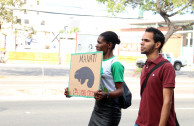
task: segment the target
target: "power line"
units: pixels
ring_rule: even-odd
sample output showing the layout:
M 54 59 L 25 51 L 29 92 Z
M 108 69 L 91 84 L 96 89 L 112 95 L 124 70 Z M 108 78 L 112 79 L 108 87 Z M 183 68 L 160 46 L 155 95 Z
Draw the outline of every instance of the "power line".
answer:
M 26 9 L 22 9 L 22 10 L 25 10 L 33 12 L 37 12 L 51 14 L 65 15 L 79 16 L 92 17 L 97 17 L 110 18 L 124 19 L 140 19 L 138 18 L 130 18 L 118 17 L 114 17 L 102 16 L 94 15 L 90 15 L 76 14 L 64 13 L 56 12 L 44 11 L 36 10 Z M 21 9 L 13 9 L 14 10 L 21 10 Z

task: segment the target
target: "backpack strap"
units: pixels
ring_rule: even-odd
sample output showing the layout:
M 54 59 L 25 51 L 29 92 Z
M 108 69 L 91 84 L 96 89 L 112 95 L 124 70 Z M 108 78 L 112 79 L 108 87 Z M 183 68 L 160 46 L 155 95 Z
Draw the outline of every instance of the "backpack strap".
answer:
M 163 61 L 159 63 L 150 70 L 145 80 L 141 89 L 141 97 L 142 95 L 142 94 L 147 84 L 148 79 L 152 72 L 164 64 L 165 63 L 170 61 Z

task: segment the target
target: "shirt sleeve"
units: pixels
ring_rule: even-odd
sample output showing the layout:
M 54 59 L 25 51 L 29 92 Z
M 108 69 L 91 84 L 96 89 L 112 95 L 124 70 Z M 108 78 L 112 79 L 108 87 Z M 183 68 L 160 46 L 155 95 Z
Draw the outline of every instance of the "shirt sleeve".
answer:
M 165 88 L 170 87 L 175 88 L 175 71 L 173 66 L 171 65 L 173 64 L 168 63 L 164 65 L 166 66 L 165 67 L 162 79 L 163 88 Z
M 124 82 L 124 75 L 123 77 L 124 71 L 124 66 L 119 62 L 114 62 L 111 67 L 111 70 L 114 82 Z

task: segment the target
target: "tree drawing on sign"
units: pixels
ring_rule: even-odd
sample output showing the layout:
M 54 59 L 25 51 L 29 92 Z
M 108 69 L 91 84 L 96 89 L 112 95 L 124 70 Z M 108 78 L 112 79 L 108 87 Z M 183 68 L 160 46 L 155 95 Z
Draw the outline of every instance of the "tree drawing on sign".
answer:
M 90 89 L 93 85 L 94 83 L 94 75 L 92 70 L 88 67 L 83 67 L 81 68 L 75 72 L 75 76 L 74 74 L 75 79 L 78 79 L 79 83 L 80 81 L 82 85 L 85 83 L 86 79 L 88 79 L 87 85 Z

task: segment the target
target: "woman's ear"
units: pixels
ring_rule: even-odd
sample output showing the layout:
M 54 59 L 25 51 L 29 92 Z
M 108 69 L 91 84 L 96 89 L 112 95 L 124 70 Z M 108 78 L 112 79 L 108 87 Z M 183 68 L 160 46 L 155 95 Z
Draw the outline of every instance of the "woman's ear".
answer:
M 111 41 L 109 44 L 108 42 L 108 48 L 111 49 L 112 49 L 113 44 L 112 43 Z

